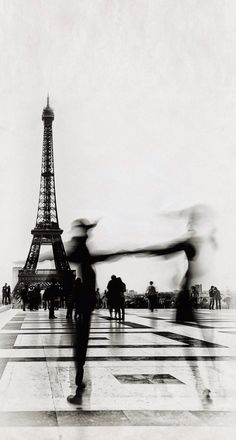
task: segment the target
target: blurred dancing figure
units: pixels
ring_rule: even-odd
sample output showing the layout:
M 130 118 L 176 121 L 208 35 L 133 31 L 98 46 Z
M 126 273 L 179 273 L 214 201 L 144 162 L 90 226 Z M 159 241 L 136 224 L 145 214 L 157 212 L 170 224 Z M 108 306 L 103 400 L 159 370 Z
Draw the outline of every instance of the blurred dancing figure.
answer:
M 160 246 L 156 246 L 138 250 L 133 252 L 133 254 L 144 254 L 167 257 L 181 252 L 185 254 L 187 266 L 186 271 L 182 280 L 180 291 L 177 298 L 176 305 L 176 321 L 180 323 L 193 322 L 198 323 L 197 316 L 193 306 L 193 302 L 191 296 L 191 286 L 194 284 L 193 279 L 203 274 L 207 270 L 203 265 L 203 256 L 204 248 L 209 246 L 215 249 L 216 245 L 215 236 L 214 237 L 215 230 L 212 226 L 212 214 L 210 208 L 203 205 L 198 205 L 173 214 L 175 215 L 188 217 L 188 233 L 186 237 L 175 242 Z M 202 368 L 201 377 L 203 384 L 203 395 L 207 400 L 211 399 L 210 395 L 209 380 L 208 373 Z
M 81 299 L 78 298 L 79 307 L 79 319 L 76 323 L 76 330 L 73 334 L 74 355 L 76 370 L 76 375 L 75 382 L 77 387 L 75 395 L 68 396 L 67 400 L 71 403 L 75 403 L 76 404 L 81 402 L 81 393 L 85 387 L 83 380 L 84 372 L 84 366 L 86 359 L 90 328 L 91 316 L 96 304 L 96 296 L 95 292 L 96 288 L 96 276 L 92 265 L 93 261 L 87 245 L 88 231 L 96 226 L 96 224 L 90 224 L 84 220 L 78 220 L 73 223 L 74 235 L 70 244 L 70 248 L 67 253 L 68 260 L 79 265 L 80 272 L 82 280 L 82 288 L 83 292 L 81 292 L 81 285 L 78 294 L 82 295 Z

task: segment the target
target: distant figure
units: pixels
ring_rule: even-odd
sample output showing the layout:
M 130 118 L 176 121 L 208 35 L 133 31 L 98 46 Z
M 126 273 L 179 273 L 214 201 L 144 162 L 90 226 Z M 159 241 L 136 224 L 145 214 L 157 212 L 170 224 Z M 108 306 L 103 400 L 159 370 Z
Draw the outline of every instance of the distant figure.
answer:
M 49 319 L 53 319 L 57 318 L 55 315 L 55 301 L 58 297 L 60 292 L 55 280 L 53 280 L 51 285 L 50 286 L 47 290 L 47 294 L 49 305 Z
M 23 311 L 25 311 L 26 305 L 28 302 L 28 288 L 26 284 L 25 284 L 22 289 L 20 295 L 21 295 L 22 307 Z
M 153 281 L 150 281 L 150 282 L 145 295 L 148 300 L 149 309 L 150 309 L 152 313 L 157 307 L 157 292 L 155 286 L 153 285 Z
M 115 318 L 116 316 L 116 319 L 118 314 L 118 319 L 124 321 L 125 319 L 125 298 L 124 294 L 126 290 L 126 286 L 125 284 L 120 277 L 117 277 L 116 280 L 116 286 L 117 296 L 116 301 Z
M 105 290 L 102 297 L 101 302 L 102 300 L 102 308 L 105 309 L 107 308 L 108 301 L 107 294 L 107 290 Z
M 40 286 L 38 283 L 36 287 L 35 286 L 32 292 L 33 302 L 33 308 L 34 310 L 38 310 L 41 305 L 41 293 Z
M 114 275 L 112 275 L 110 281 L 108 282 L 107 289 L 108 307 L 110 315 L 110 318 L 113 319 L 113 310 L 114 312 L 114 319 L 115 317 L 115 312 L 118 307 L 117 294 L 117 287 L 116 276 Z
M 216 287 L 212 286 L 211 287 L 209 290 L 209 310 L 214 310 L 215 298 L 215 288 Z
M 199 294 L 198 290 L 196 286 L 192 286 L 191 290 L 191 294 L 192 298 L 193 307 L 197 309 L 199 305 Z
M 6 298 L 7 304 L 11 304 L 11 288 L 9 284 L 6 289 Z
M 47 310 L 49 297 L 48 295 L 48 291 L 49 287 L 46 287 L 46 288 L 43 294 L 43 307 L 45 311 Z
M 113 320 L 113 310 L 114 312 L 114 319 L 115 317 L 115 309 L 116 303 L 115 305 L 116 289 L 116 276 L 114 275 L 112 275 L 110 280 L 107 285 L 107 306 L 109 310 L 111 320 L 112 318 Z
M 221 309 L 221 294 L 219 290 L 215 287 L 215 295 L 216 309 Z
M 33 290 L 34 290 L 32 286 L 30 286 L 28 290 L 29 306 L 29 310 L 32 311 L 34 310 L 34 299 Z
M 2 288 L 2 304 L 6 305 L 7 303 L 7 288 L 8 286 L 6 282 Z
M 101 298 L 99 288 L 97 288 L 96 291 L 96 309 L 99 309 L 100 307 Z

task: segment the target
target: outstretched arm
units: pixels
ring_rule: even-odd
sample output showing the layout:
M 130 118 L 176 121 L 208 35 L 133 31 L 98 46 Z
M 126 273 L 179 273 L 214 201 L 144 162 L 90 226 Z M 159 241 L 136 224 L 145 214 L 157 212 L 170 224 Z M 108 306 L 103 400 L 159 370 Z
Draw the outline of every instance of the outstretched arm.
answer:
M 160 246 L 155 246 L 147 247 L 142 249 L 138 249 L 133 251 L 127 252 L 126 255 L 139 255 L 160 256 L 165 256 L 170 255 L 181 252 L 185 252 L 186 255 L 188 259 L 190 259 L 194 257 L 196 252 L 194 246 L 187 240 L 183 241 L 181 241 L 173 243 Z

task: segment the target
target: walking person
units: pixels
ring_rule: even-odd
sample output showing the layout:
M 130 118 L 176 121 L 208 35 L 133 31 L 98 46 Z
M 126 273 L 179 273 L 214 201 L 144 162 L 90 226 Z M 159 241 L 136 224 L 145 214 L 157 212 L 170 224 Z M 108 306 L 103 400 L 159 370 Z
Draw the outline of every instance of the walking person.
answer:
M 101 301 L 102 303 L 102 308 L 105 309 L 107 308 L 108 302 L 107 294 L 107 290 L 104 291 Z
M 7 285 L 6 290 L 6 302 L 7 304 L 11 304 L 11 289 L 10 285 Z
M 109 311 L 110 315 L 110 319 L 113 319 L 113 310 L 114 312 L 114 318 L 116 317 L 116 313 L 115 312 L 118 307 L 117 302 L 117 287 L 116 276 L 114 275 L 112 275 L 110 281 L 108 282 L 107 289 L 107 300 L 108 298 L 107 304 Z
M 22 308 L 24 312 L 26 307 L 26 306 L 28 302 L 28 288 L 26 284 L 24 284 L 20 294 L 21 296 Z
M 221 311 L 221 294 L 218 288 L 215 287 L 215 295 L 216 309 L 220 309 Z
M 194 308 L 197 309 L 199 305 L 199 293 L 196 286 L 192 286 L 191 289 L 191 294 L 193 305 Z
M 148 300 L 149 309 L 151 310 L 152 313 L 157 307 L 157 292 L 155 286 L 153 285 L 153 281 L 150 281 L 149 285 L 147 289 L 146 296 Z
M 48 298 L 49 300 L 48 291 L 49 287 L 46 287 L 46 288 L 43 294 L 43 307 L 46 312 L 48 305 Z
M 67 277 L 66 277 L 64 282 L 62 292 L 60 292 L 62 297 L 63 296 L 66 300 L 66 310 L 67 308 L 66 319 L 67 319 L 71 320 L 72 318 L 74 306 L 73 292 L 75 280 L 70 276 L 69 276 Z
M 7 284 L 6 282 L 2 288 L 2 304 L 6 305 L 7 303 Z
M 92 263 L 93 261 L 87 246 L 88 232 L 90 229 L 96 226 L 96 224 L 89 224 L 82 220 L 77 220 L 73 225 L 76 235 L 72 238 L 71 249 L 67 254 L 69 261 L 79 264 L 83 287 L 80 292 L 79 309 L 79 318 L 76 322 L 76 331 L 72 334 L 73 340 L 75 365 L 76 369 L 76 376 L 75 380 L 76 386 L 76 390 L 75 394 L 67 397 L 68 402 L 76 404 L 80 402 L 81 397 L 81 393 L 85 387 L 85 383 L 83 381 L 84 372 L 90 329 L 91 316 L 96 304 L 96 296 L 95 292 L 96 286 L 96 275 Z
M 33 292 L 34 290 L 32 286 L 31 287 L 30 286 L 28 290 L 29 306 L 29 310 L 32 311 L 34 310 L 34 296 Z
M 101 305 L 101 300 L 100 291 L 98 287 L 96 290 L 96 309 L 99 309 Z
M 211 287 L 209 290 L 209 310 L 214 310 L 215 298 L 215 288 L 216 287 L 212 286 Z
M 124 321 L 125 319 L 125 298 L 124 294 L 126 290 L 126 286 L 125 284 L 120 277 L 117 277 L 116 280 L 116 293 L 117 297 L 116 298 L 116 303 L 115 316 L 116 318 L 118 314 L 118 319 Z
M 58 299 L 59 294 L 59 290 L 55 280 L 53 280 L 51 286 L 48 288 L 47 293 L 49 305 L 49 319 L 54 319 L 58 318 L 55 316 L 55 301 L 57 297 Z

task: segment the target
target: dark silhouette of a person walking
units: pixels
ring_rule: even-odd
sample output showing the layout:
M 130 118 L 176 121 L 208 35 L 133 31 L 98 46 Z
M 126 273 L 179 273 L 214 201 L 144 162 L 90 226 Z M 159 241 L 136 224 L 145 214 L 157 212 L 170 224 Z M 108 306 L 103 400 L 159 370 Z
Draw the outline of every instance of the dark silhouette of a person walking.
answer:
M 74 355 L 76 370 L 76 375 L 75 382 L 77 387 L 75 395 L 68 396 L 67 400 L 71 403 L 79 403 L 81 398 L 81 393 L 85 387 L 85 383 L 83 382 L 84 370 L 84 366 L 86 359 L 90 328 L 91 316 L 96 304 L 96 296 L 95 292 L 96 288 L 96 276 L 92 264 L 93 260 L 87 246 L 88 230 L 97 225 L 95 224 L 89 224 L 84 220 L 76 220 L 73 224 L 76 234 L 72 239 L 70 249 L 67 254 L 69 261 L 79 264 L 82 283 L 82 289 L 80 289 L 79 309 L 79 318 L 75 324 L 76 331 L 72 334 L 72 339 L 74 350 Z

